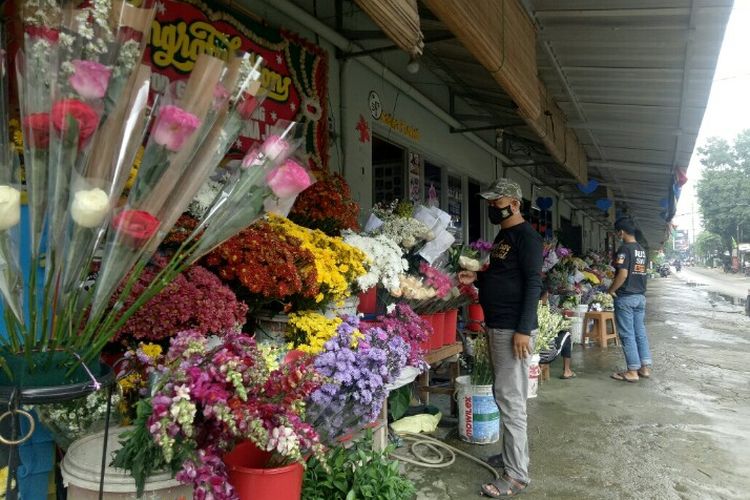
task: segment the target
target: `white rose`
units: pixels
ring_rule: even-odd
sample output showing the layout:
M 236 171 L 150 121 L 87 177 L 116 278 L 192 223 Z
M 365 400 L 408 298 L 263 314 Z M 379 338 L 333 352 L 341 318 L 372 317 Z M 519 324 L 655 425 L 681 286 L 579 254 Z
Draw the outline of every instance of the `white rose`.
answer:
M 20 209 L 20 202 L 21 194 L 18 190 L 6 185 L 0 186 L 0 230 L 7 230 L 19 223 L 21 214 Z
M 82 190 L 75 193 L 71 209 L 71 215 L 74 221 L 79 225 L 86 228 L 94 228 L 100 225 L 108 213 L 110 208 L 109 199 L 106 193 L 98 187 L 90 190 Z
M 478 271 L 482 268 L 480 262 L 476 259 L 464 256 L 459 256 L 459 266 L 464 269 L 470 271 Z

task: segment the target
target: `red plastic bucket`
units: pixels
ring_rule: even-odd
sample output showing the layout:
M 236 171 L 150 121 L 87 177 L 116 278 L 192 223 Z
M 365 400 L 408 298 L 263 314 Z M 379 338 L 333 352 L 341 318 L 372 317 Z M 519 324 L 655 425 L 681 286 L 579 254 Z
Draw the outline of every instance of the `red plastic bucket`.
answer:
M 434 333 L 431 339 L 430 344 L 430 349 L 437 349 L 443 346 L 443 340 L 445 316 L 445 312 L 440 312 L 432 314 L 431 322 L 433 327 Z
M 377 287 L 372 287 L 359 295 L 359 304 L 357 309 L 360 313 L 367 314 L 375 314 L 377 310 Z
M 420 317 L 426 323 L 428 327 L 427 336 L 428 338 L 419 346 L 425 351 L 429 351 L 431 348 L 432 339 L 434 336 L 434 331 L 432 317 L 434 315 L 428 314 L 421 314 Z
M 230 482 L 235 489 L 240 500 L 300 500 L 304 473 L 304 467 L 300 462 L 280 467 L 264 468 L 271 456 L 271 453 L 260 450 L 251 442 L 247 441 L 237 444 L 233 450 L 224 456 L 224 461 L 227 467 Z
M 485 320 L 483 310 L 480 304 L 471 304 L 467 306 L 468 312 L 468 318 L 467 329 L 474 332 L 478 332 L 482 330 L 482 324 Z
M 457 339 L 457 317 L 458 309 L 451 309 L 445 312 L 444 320 L 443 343 L 445 345 L 447 345 L 455 343 Z

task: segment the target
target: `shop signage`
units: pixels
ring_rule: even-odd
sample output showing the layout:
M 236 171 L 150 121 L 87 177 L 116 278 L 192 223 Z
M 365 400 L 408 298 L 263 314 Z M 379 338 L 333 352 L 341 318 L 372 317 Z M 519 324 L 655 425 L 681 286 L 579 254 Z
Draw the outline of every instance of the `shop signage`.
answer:
M 383 111 L 383 106 L 380 97 L 375 90 L 369 92 L 368 97 L 368 105 L 372 117 L 376 120 L 382 123 L 394 131 L 414 141 L 420 141 L 420 132 L 418 128 L 411 125 L 405 121 L 396 117 L 392 114 Z
M 389 113 L 383 112 L 379 121 L 383 123 L 393 130 L 405 136 L 414 141 L 420 141 L 420 133 L 419 129 L 410 125 L 403 120 L 397 118 Z
M 176 1 L 160 0 L 144 60 L 151 65 L 153 72 L 152 83 L 155 90 L 162 91 L 173 82 L 179 95 L 198 57 L 202 52 L 225 60 L 240 51 L 263 57 L 262 84 L 268 93 L 256 120 L 245 127 L 230 153 L 234 156 L 240 155 L 255 143 L 261 141 L 278 120 L 303 121 L 306 125 L 307 144 L 305 152 L 313 169 L 327 170 L 328 154 L 328 107 L 327 94 L 328 72 L 327 53 L 321 48 L 290 32 L 265 26 L 252 19 L 227 13 L 217 4 L 205 4 L 197 0 Z

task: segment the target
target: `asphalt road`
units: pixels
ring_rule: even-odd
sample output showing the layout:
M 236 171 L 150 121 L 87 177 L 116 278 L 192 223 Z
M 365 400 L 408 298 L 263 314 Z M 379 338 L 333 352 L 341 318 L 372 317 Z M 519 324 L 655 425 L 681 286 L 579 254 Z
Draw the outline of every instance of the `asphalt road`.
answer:
M 724 273 L 722 269 L 716 268 L 691 267 L 683 269 L 679 272 L 674 272 L 668 279 L 676 278 L 682 281 L 702 287 L 712 291 L 732 297 L 744 299 L 747 297 L 750 290 L 750 277 L 746 277 L 742 274 Z

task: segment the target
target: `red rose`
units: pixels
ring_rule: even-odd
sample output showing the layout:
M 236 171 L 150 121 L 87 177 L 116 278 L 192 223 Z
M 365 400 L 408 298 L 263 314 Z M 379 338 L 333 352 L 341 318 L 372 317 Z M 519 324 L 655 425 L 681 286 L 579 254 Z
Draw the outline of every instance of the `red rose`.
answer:
M 24 27 L 24 32 L 33 38 L 41 38 L 46 40 L 52 43 L 57 43 L 59 39 L 59 31 L 47 27 L 39 26 L 33 26 L 29 25 Z
M 125 242 L 129 245 L 137 248 L 143 245 L 152 237 L 159 227 L 160 221 L 148 212 L 140 210 L 124 210 L 115 217 L 112 224 L 115 230 L 119 233 Z
M 33 113 L 24 118 L 23 123 L 23 133 L 24 139 L 31 148 L 35 148 L 46 149 L 49 144 L 49 132 L 50 118 L 49 113 Z
M 122 43 L 129 41 L 133 41 L 140 42 L 143 38 L 143 33 L 130 27 L 126 26 L 121 26 L 119 29 L 119 38 Z
M 99 116 L 93 108 L 87 104 L 77 99 L 64 99 L 58 101 L 53 104 L 50 115 L 52 123 L 56 130 L 63 135 L 67 130 L 68 116 L 77 121 L 79 130 L 78 141 L 79 150 L 93 134 L 97 128 L 99 120 Z

